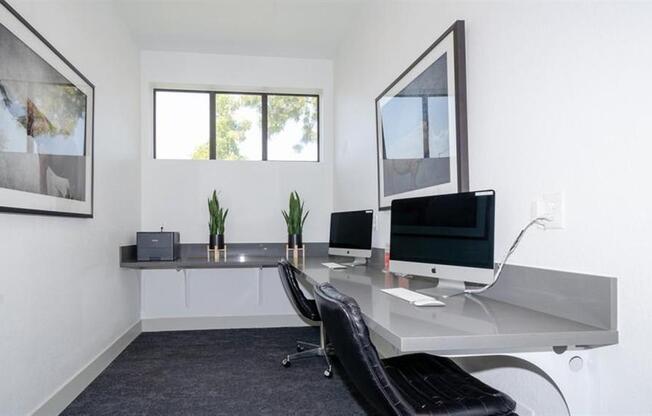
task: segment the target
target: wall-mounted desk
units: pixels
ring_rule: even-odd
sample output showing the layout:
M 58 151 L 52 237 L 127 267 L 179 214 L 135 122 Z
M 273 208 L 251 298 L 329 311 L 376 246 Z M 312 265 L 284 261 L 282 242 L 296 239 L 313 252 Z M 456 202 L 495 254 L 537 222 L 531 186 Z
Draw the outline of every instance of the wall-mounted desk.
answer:
M 134 270 L 133 275 L 141 279 L 141 313 L 145 330 L 164 330 L 260 326 L 285 326 L 305 324 L 296 314 L 284 293 L 276 269 L 279 260 L 286 257 L 286 247 L 285 243 L 228 243 L 225 257 L 223 251 L 216 260 L 214 253 L 209 253 L 205 244 L 182 243 L 180 247 L 180 257 L 174 261 L 137 261 L 136 245 L 120 246 L 119 259 L 121 268 Z M 327 252 L 327 243 L 306 243 L 306 253 L 324 256 Z
M 558 389 L 572 414 L 592 414 L 590 389 L 576 389 L 577 384 L 590 386 L 594 376 L 591 349 L 618 344 L 616 279 L 612 278 L 515 266 L 506 266 L 500 281 L 495 287 L 482 295 L 462 296 L 446 299 L 446 306 L 439 308 L 419 308 L 384 293 L 381 289 L 393 287 L 405 287 L 413 290 L 432 289 L 437 281 L 420 278 L 399 278 L 382 271 L 376 260 L 369 265 L 332 271 L 320 263 L 341 259 L 326 256 L 326 244 L 308 245 L 306 259 L 293 264 L 312 285 L 328 282 L 357 300 L 377 346 L 382 354 L 389 355 L 424 351 L 440 355 L 460 356 L 477 355 L 504 355 L 529 363 Z M 189 308 L 188 291 L 188 274 L 190 270 L 213 269 L 257 269 L 251 303 L 246 305 L 250 309 L 263 308 L 261 288 L 264 282 L 279 283 L 274 269 L 268 271 L 268 279 L 263 279 L 263 270 L 276 267 L 278 260 L 285 258 L 285 245 L 281 243 L 267 244 L 230 244 L 226 260 L 215 261 L 208 256 L 205 244 L 183 244 L 180 260 L 172 262 L 137 262 L 134 246 L 121 247 L 121 267 L 139 270 L 180 270 L 184 272 L 185 308 Z M 215 275 L 215 281 L 237 283 L 231 273 Z M 266 296 L 286 299 L 279 284 Z
M 616 279 L 612 278 L 514 266 L 506 266 L 500 281 L 494 288 L 482 295 L 460 296 L 444 299 L 446 307 L 417 307 L 380 291 L 386 288 L 403 287 L 415 290 L 436 288 L 436 281 L 431 279 L 396 277 L 372 265 L 336 270 L 329 269 L 320 264 L 330 259 L 309 257 L 303 262 L 294 263 L 294 267 L 313 285 L 329 282 L 342 292 L 356 299 L 359 304 L 377 347 L 385 355 L 419 352 L 429 352 L 441 355 L 509 355 L 538 366 L 563 396 L 571 413 L 590 414 L 590 398 L 571 386 L 584 382 L 590 383 L 589 357 L 584 353 L 591 349 L 618 343 L 616 311 Z M 556 360 L 542 359 L 540 351 L 555 352 Z M 570 370 L 569 366 L 575 366 L 576 372 Z
M 395 353 L 431 351 L 443 354 L 549 351 L 554 348 L 584 349 L 618 343 L 616 311 L 616 279 L 612 278 L 507 265 L 500 281 L 494 288 L 482 295 L 453 297 L 445 300 L 447 306 L 440 308 L 419 308 L 384 293 L 381 289 L 393 287 L 404 287 L 415 290 L 436 288 L 436 280 L 420 278 L 398 278 L 373 265 L 334 270 L 324 267 L 321 263 L 339 259 L 326 256 L 326 245 L 322 243 L 308 245 L 308 256 L 293 266 L 303 273 L 311 284 L 329 282 L 358 301 L 370 328 L 393 348 Z M 279 243 L 266 244 L 233 244 L 226 257 L 216 261 L 207 254 L 205 244 L 183 244 L 180 258 L 175 261 L 136 261 L 135 246 L 121 246 L 120 267 L 142 270 L 170 269 L 175 270 L 253 268 L 275 268 L 279 260 L 285 257 L 284 245 Z
M 618 342 L 618 333 L 615 327 L 615 279 L 515 266 L 506 266 L 502 279 L 496 287 L 483 295 L 458 296 L 445 299 L 446 307 L 417 307 L 381 291 L 386 288 L 403 287 L 413 290 L 436 289 L 436 280 L 421 278 L 398 278 L 375 267 L 353 267 L 333 271 L 320 264 L 328 258 L 308 258 L 305 263 L 299 262 L 296 266 L 313 285 L 329 282 L 339 290 L 355 298 L 359 304 L 369 327 L 391 345 L 397 353 L 428 351 L 449 354 L 550 351 L 555 347 L 588 348 L 614 344 Z M 580 290 L 577 294 L 569 293 L 569 286 L 573 284 Z M 552 304 L 544 305 L 546 299 Z M 563 285 L 563 279 L 570 280 Z
M 179 259 L 174 261 L 137 261 L 136 246 L 132 245 L 120 247 L 120 267 L 141 270 L 149 270 L 174 269 L 178 270 L 191 269 L 248 268 L 276 268 L 279 260 L 285 257 L 285 245 L 280 243 L 242 243 L 229 245 L 225 257 L 222 253 L 217 261 L 212 253 L 207 253 L 206 244 L 181 244 Z M 316 243 L 308 243 L 308 250 L 323 254 L 328 250 L 324 244 Z

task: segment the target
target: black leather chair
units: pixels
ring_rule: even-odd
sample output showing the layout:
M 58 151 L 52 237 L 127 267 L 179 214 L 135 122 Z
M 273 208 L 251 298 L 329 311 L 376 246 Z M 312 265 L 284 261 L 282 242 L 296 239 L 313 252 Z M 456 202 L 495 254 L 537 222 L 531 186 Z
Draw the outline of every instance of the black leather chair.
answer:
M 315 299 L 331 344 L 346 373 L 360 392 L 377 411 L 384 415 L 434 415 L 459 416 L 494 415 L 499 416 L 514 415 L 515 403 L 509 396 L 488 386 L 464 371 L 450 359 L 422 353 L 399 356 L 382 360 L 370 340 L 368 328 L 364 322 L 358 305 L 355 300 L 339 292 L 330 283 L 324 283 L 315 289 Z
M 299 286 L 296 276 L 296 270 L 285 260 L 281 260 L 278 264 L 279 275 L 288 298 L 299 313 L 309 320 L 320 322 L 320 345 L 310 343 L 301 341 L 297 341 L 297 353 L 287 355 L 282 362 L 283 367 L 289 367 L 294 360 L 319 356 L 325 359 L 327 367 L 323 374 L 327 377 L 331 377 L 332 373 L 332 368 L 328 355 L 331 350 L 326 343 L 326 339 L 321 319 L 314 300 L 306 298 Z

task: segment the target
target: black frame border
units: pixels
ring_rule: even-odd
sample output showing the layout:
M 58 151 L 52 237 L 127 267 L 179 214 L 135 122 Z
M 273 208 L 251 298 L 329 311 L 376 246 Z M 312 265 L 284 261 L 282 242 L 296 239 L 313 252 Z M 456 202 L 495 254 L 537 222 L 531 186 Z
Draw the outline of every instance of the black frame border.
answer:
M 95 145 L 94 141 L 95 113 L 95 86 L 42 35 L 5 0 L 0 0 L 0 6 L 4 7 L 12 15 L 31 32 L 65 64 L 85 82 L 89 85 L 93 93 L 92 99 L 90 105 L 92 110 L 91 127 L 91 136 L 90 140 L 91 146 L 91 187 L 90 204 L 91 206 L 89 214 L 35 209 L 0 206 L 0 212 L 20 214 L 26 214 L 82 218 L 94 218 L 94 161 Z
M 391 206 L 381 206 L 381 191 L 380 182 L 382 178 L 380 159 L 378 152 L 380 148 L 380 133 L 378 125 L 378 101 L 419 63 L 423 59 L 448 36 L 452 33 L 454 37 L 453 41 L 455 85 L 456 134 L 457 160 L 458 192 L 467 192 L 469 187 L 468 140 L 467 95 L 466 84 L 465 21 L 457 20 L 432 44 L 414 61 L 387 87 L 377 96 L 374 103 L 375 107 L 377 180 L 377 191 L 379 211 L 390 210 Z
M 242 162 L 273 162 L 310 163 L 317 163 L 321 162 L 321 99 L 320 94 L 264 92 L 250 91 L 226 90 L 211 90 L 182 88 L 152 87 L 153 112 L 152 116 L 153 130 L 152 129 L 153 149 L 152 159 L 157 160 L 166 160 L 164 159 L 157 159 L 156 154 L 156 92 L 165 92 L 196 93 L 209 94 L 209 121 L 210 125 L 209 129 L 209 161 L 232 162 L 229 160 L 216 159 L 216 134 L 214 121 L 216 112 L 215 105 L 215 96 L 219 94 L 248 95 L 254 95 L 261 96 L 261 131 L 262 149 L 261 160 L 246 160 Z M 264 111 L 268 108 L 268 96 L 279 96 L 312 97 L 317 99 L 317 159 L 308 161 L 292 160 L 268 160 L 268 128 L 267 123 L 268 111 Z M 171 159 L 174 160 L 187 160 L 185 159 Z

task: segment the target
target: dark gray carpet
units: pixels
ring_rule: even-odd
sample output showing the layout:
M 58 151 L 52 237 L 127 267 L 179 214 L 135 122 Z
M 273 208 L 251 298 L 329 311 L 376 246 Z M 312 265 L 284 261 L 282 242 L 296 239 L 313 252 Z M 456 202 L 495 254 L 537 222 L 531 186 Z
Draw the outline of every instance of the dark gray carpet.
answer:
M 325 365 L 321 358 L 311 358 L 294 362 L 290 368 L 283 368 L 280 363 L 284 356 L 295 351 L 297 340 L 318 343 L 319 334 L 317 328 L 290 328 L 250 329 L 143 333 L 64 411 L 62 415 L 269 415 L 362 415 L 370 413 L 369 407 L 349 383 L 335 360 L 333 377 L 329 380 L 322 375 Z

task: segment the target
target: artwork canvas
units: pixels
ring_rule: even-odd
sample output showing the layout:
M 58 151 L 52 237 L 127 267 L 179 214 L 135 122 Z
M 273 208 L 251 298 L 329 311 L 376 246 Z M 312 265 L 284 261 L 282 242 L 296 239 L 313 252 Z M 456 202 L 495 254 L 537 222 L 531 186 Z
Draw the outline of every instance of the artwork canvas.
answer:
M 10 212 L 93 217 L 93 114 L 94 86 L 5 2 L 0 1 L 0 210 Z
M 466 125 L 466 93 L 464 37 L 464 21 L 457 21 L 376 99 L 379 209 L 389 209 L 392 199 L 448 193 L 468 191 L 468 175 Z

